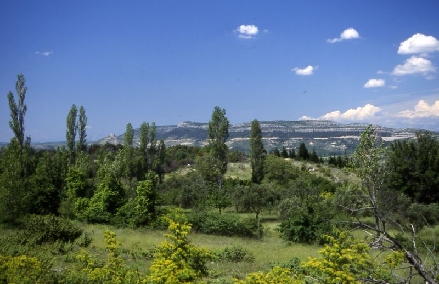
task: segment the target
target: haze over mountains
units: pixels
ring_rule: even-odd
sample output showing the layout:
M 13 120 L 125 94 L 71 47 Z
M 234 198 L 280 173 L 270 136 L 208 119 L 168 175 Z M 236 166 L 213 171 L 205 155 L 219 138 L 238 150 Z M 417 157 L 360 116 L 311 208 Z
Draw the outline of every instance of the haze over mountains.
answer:
M 266 149 L 270 151 L 277 147 L 280 151 L 284 146 L 288 149 L 298 148 L 300 143 L 304 142 L 310 152 L 315 149 L 319 156 L 339 155 L 350 154 L 355 150 L 360 136 L 368 124 L 344 124 L 331 121 L 313 120 L 305 121 L 260 121 L 263 137 L 263 142 Z M 156 128 L 157 139 L 165 141 L 166 146 L 180 145 L 202 146 L 207 144 L 207 131 L 208 123 L 190 122 L 186 121 L 176 125 L 158 126 Z M 227 144 L 231 150 L 237 150 L 247 152 L 249 151 L 249 138 L 251 122 L 246 122 L 229 126 L 229 137 Z M 398 139 L 414 138 L 418 129 L 396 129 L 377 126 L 380 134 L 384 141 L 389 142 Z M 116 144 L 123 144 L 124 134 L 118 135 L 110 134 L 110 135 L 97 141 L 96 143 L 103 144 L 107 143 Z M 134 143 L 138 143 L 139 139 L 139 129 L 135 129 L 134 138 Z

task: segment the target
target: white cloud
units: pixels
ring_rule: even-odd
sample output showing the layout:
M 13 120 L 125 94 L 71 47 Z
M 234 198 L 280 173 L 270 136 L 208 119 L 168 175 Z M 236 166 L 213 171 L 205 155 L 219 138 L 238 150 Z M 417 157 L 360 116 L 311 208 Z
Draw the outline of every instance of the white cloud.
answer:
M 360 38 L 360 36 L 358 32 L 353 28 L 348 28 L 341 33 L 339 38 L 328 39 L 327 42 L 332 43 L 339 42 L 343 40 Z
M 38 55 L 46 56 L 46 57 L 51 55 L 52 53 L 53 55 L 53 51 L 48 51 L 44 52 L 36 51 L 35 54 Z
M 426 36 L 420 33 L 417 33 L 411 37 L 401 43 L 398 49 L 398 54 L 413 54 L 428 53 L 432 52 L 439 51 L 439 41 L 435 37 L 431 36 Z
M 401 65 L 397 65 L 394 69 L 392 73 L 393 75 L 400 76 L 414 74 L 421 73 L 425 75 L 432 72 L 435 72 L 437 68 L 433 65 L 431 61 L 428 60 L 421 57 L 413 56 L 411 58 L 407 59 L 405 63 Z
M 312 75 L 314 70 L 317 70 L 318 68 L 318 66 L 308 66 L 302 69 L 297 67 L 291 70 L 291 71 L 295 71 L 296 76 L 297 75 L 301 75 L 305 76 Z
M 366 84 L 365 82 L 364 88 L 370 88 L 381 87 L 385 86 L 385 80 L 383 79 L 369 79 L 369 80 Z
M 250 39 L 254 37 L 258 34 L 259 31 L 257 26 L 253 25 L 241 25 L 235 30 L 240 34 L 237 36 L 241 37 L 239 38 Z
M 435 101 L 435 103 L 431 105 L 424 101 L 425 100 L 421 100 L 414 106 L 414 110 L 405 110 L 398 113 L 398 116 L 408 118 L 417 118 L 428 117 L 432 117 L 436 116 L 439 117 L 439 100 Z
M 379 112 L 381 111 L 381 108 L 375 106 L 370 104 L 367 104 L 363 107 L 358 107 L 355 109 L 350 109 L 343 113 L 339 111 L 335 111 L 328 113 L 321 117 L 320 116 L 321 119 L 332 120 L 362 120 L 373 117 Z

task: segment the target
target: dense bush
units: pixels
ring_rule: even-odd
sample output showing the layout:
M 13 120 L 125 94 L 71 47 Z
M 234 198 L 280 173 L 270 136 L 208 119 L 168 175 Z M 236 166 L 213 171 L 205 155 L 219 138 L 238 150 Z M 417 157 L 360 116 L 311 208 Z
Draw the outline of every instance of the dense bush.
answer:
M 189 222 L 193 225 L 193 229 L 197 232 L 208 234 L 228 236 L 236 236 L 243 237 L 258 238 L 262 236 L 263 229 L 261 224 L 258 229 L 258 224 L 256 218 L 250 218 L 242 219 L 238 216 L 234 215 L 222 214 L 206 212 L 199 212 L 195 213 L 189 214 L 188 218 Z
M 240 246 L 235 246 L 231 247 L 227 247 L 222 250 L 215 253 L 215 258 L 220 261 L 225 261 L 238 263 L 239 262 L 254 262 L 255 258 L 254 254 L 246 249 Z
M 83 231 L 78 227 L 70 220 L 54 216 L 55 215 L 29 215 L 21 220 L 20 227 L 24 229 L 21 236 L 23 239 L 31 241 L 38 245 L 44 243 L 52 243 L 57 241 L 66 242 L 71 242 L 75 241 L 79 237 L 80 237 Z
M 328 201 L 307 200 L 303 206 L 294 212 L 287 218 L 283 220 L 279 226 L 279 230 L 282 238 L 289 242 L 312 243 L 321 243 L 321 236 L 324 234 L 330 234 L 334 228 L 333 219 L 335 216 L 335 211 L 332 205 Z

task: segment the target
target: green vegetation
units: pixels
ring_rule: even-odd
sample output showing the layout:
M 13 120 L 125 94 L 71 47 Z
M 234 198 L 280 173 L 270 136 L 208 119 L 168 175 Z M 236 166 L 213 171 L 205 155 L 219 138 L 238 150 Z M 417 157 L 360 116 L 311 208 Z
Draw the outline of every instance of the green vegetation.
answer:
M 51 151 L 35 150 L 30 145 L 30 137 L 24 140 L 24 118 L 27 108 L 24 102 L 26 90 L 24 76 L 19 75 L 16 85 L 18 104 L 12 93 L 8 94 L 11 117 L 10 125 L 14 135 L 9 144 L 0 149 L 0 225 L 3 229 L 0 236 L 0 281 L 4 283 L 343 283 L 436 283 L 439 278 L 437 242 L 439 217 L 439 142 L 429 133 L 419 133 L 415 141 L 398 141 L 385 148 L 376 129 L 371 126 L 366 128 L 353 155 L 325 160 L 302 144 L 297 152 L 284 148 L 267 155 L 262 145 L 260 127 L 257 120 L 253 121 L 250 133 L 251 155 L 228 150 L 227 144 L 229 123 L 224 109 L 215 106 L 207 131 L 210 143 L 202 148 L 179 145 L 166 148 L 163 141 L 157 141 L 155 123 L 141 123 L 139 146 L 133 143 L 134 127 L 128 122 L 123 146 L 105 145 L 86 145 L 86 118 L 84 108 L 73 105 L 67 117 L 66 131 L 67 145 Z

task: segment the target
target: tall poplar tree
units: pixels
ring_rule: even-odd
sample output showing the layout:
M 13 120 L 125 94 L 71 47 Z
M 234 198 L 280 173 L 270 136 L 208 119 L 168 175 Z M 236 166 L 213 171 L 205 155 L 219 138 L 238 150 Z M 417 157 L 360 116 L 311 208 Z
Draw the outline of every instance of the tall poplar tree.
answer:
M 77 127 L 77 108 L 75 104 L 73 104 L 67 116 L 66 124 L 67 128 L 66 133 L 66 143 L 70 156 L 70 160 L 71 164 L 73 164 L 75 159 L 75 142 Z
M 148 152 L 148 163 L 149 161 L 148 169 L 151 170 L 154 168 L 154 163 L 157 153 L 157 143 L 156 130 L 156 126 L 155 122 L 152 122 L 150 129 L 149 138 L 150 146 Z
M 262 180 L 264 176 L 264 171 L 263 167 L 264 161 L 264 147 L 262 141 L 262 132 L 259 121 L 256 119 L 254 119 L 251 124 L 250 137 L 250 159 L 252 172 L 251 179 L 253 183 L 257 183 L 259 184 Z
M 82 106 L 81 106 L 79 111 L 78 124 L 77 122 L 78 132 L 78 138 L 77 149 L 80 151 L 86 150 L 86 141 L 87 133 L 86 135 L 87 118 L 84 107 Z
M 139 149 L 138 147 L 140 162 L 139 160 L 138 180 L 140 180 L 144 178 L 146 173 L 148 172 L 148 154 L 149 132 L 149 123 L 143 122 L 140 127 L 139 145 Z
M 134 131 L 131 123 L 126 124 L 126 129 L 124 137 L 124 146 L 125 156 L 126 170 L 127 178 L 131 178 L 132 168 L 133 147 L 133 145 Z
M 9 123 L 10 127 L 14 133 L 15 137 L 18 141 L 21 148 L 24 144 L 24 134 L 25 130 L 24 123 L 24 117 L 28 108 L 24 102 L 27 89 L 25 85 L 25 79 L 23 74 L 19 74 L 17 77 L 17 81 L 15 86 L 17 95 L 17 102 L 15 101 L 13 93 L 9 92 L 7 96 L 10 110 L 11 121 L 10 119 Z
M 228 164 L 227 159 L 228 147 L 225 143 L 229 136 L 229 122 L 226 116 L 226 110 L 217 106 L 215 107 L 208 125 L 208 130 L 209 146 L 210 156 L 217 161 L 211 164 L 214 168 L 212 172 L 216 173 L 216 180 L 218 185 L 218 189 L 221 190 L 223 181 L 223 177 L 227 170 L 227 166 Z

